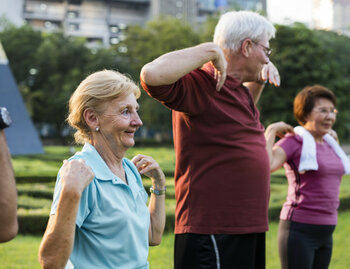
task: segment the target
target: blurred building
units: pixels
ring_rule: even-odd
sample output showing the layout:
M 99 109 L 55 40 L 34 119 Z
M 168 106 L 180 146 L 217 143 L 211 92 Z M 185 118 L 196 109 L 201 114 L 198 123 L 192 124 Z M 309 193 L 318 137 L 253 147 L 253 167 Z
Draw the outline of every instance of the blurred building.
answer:
M 207 16 L 219 12 L 235 8 L 239 9 L 266 10 L 266 0 L 0 0 L 5 4 L 0 6 L 0 14 L 5 14 L 11 21 L 18 25 L 24 22 L 28 22 L 35 28 L 44 31 L 56 31 L 62 28 L 66 35 L 87 37 L 88 43 L 94 46 L 100 44 L 117 44 L 124 38 L 123 31 L 128 25 L 133 24 L 143 25 L 149 20 L 157 17 L 161 15 L 169 15 L 188 22 L 193 25 L 204 21 Z
M 79 36 L 86 37 L 89 44 L 93 45 L 104 44 L 117 44 L 124 38 L 123 31 L 128 24 L 138 24 L 143 25 L 150 17 L 149 9 L 151 0 L 23 0 L 23 19 L 31 24 L 34 28 L 45 31 L 57 31 L 60 27 L 68 36 Z
M 350 36 L 350 0 L 313 0 L 314 9 L 313 20 L 315 28 L 318 28 L 332 30 Z
M 197 15 L 196 19 L 199 23 L 204 21 L 207 15 L 210 15 L 219 12 L 230 10 L 250 10 L 261 11 L 266 14 L 266 0 L 197 0 Z
M 282 24 L 290 24 L 296 22 L 301 22 L 311 28 L 330 30 L 345 34 L 350 35 L 350 0 L 299 0 L 291 1 L 271 0 L 267 0 L 267 6 L 268 16 L 272 22 Z

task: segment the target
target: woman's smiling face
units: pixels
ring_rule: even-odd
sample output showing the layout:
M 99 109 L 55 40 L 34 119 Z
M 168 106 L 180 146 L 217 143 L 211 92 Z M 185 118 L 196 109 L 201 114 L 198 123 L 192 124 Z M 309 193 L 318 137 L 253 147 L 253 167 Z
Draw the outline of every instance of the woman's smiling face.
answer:
M 142 126 L 142 122 L 138 114 L 139 105 L 134 94 L 130 94 L 123 98 L 120 98 L 113 100 L 106 104 L 106 107 L 103 114 L 98 117 L 99 121 L 99 125 L 101 134 L 106 138 L 113 150 L 127 149 L 135 145 L 134 135 L 138 128 Z
M 320 98 L 315 101 L 315 104 L 310 114 L 306 118 L 306 122 L 304 127 L 317 138 L 323 137 L 326 134 L 331 130 L 335 122 L 336 118 L 336 110 L 333 103 L 328 99 L 324 98 Z

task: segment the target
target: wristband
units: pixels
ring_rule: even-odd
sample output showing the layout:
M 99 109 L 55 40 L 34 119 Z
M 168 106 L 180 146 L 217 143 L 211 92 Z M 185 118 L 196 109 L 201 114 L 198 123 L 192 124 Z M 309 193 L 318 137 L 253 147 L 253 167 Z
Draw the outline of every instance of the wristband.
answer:
M 12 121 L 10 117 L 9 113 L 5 107 L 0 107 L 0 130 L 8 127 L 11 125 Z
M 165 195 L 166 191 L 166 187 L 165 186 L 163 190 L 154 189 L 152 185 L 150 188 L 150 193 L 153 193 L 158 196 L 163 195 Z

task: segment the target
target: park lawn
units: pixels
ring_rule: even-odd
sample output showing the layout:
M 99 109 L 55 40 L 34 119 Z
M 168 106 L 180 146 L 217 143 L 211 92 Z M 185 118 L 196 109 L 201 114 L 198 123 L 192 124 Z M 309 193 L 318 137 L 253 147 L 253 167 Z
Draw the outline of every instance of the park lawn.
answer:
M 33 215 L 48 216 L 52 200 L 52 196 L 57 172 L 62 164 L 62 160 L 69 158 L 72 154 L 69 147 L 51 146 L 45 148 L 45 154 L 30 156 L 18 156 L 13 158 L 14 169 L 17 179 L 20 179 L 17 183 L 19 209 L 18 210 L 18 215 Z M 19 235 L 16 239 L 8 243 L 0 245 L 0 268 L 40 268 L 36 258 L 41 237 Z M 350 249 L 350 241 L 348 237 L 350 226 L 350 175 L 343 178 L 340 194 L 341 200 L 342 198 L 339 224 L 335 232 L 334 237 L 335 247 L 331 267 L 337 269 L 350 268 L 350 255 L 348 255 L 348 249 Z M 135 147 L 126 152 L 128 159 L 137 154 L 143 154 L 152 156 L 160 165 L 167 175 L 166 179 L 167 183 L 166 211 L 167 215 L 174 215 L 175 207 L 174 181 L 172 176 L 175 165 L 175 155 L 172 147 L 145 147 L 141 148 Z M 174 238 L 171 233 L 167 233 L 163 238 L 162 244 L 157 247 L 151 247 L 149 259 L 151 265 L 150 269 L 171 269 L 173 262 L 173 242 Z M 287 191 L 287 181 L 284 175 L 284 170 L 280 169 L 271 175 L 271 186 L 270 209 L 274 209 L 275 215 L 274 219 L 278 219 L 278 213 L 285 199 Z M 267 269 L 280 268 L 279 263 L 277 249 L 277 222 L 271 222 L 270 227 L 270 232 L 267 233 Z M 147 190 L 151 184 L 150 179 L 144 178 L 143 182 Z M 39 178 L 44 176 L 44 180 Z M 80 150 L 79 147 L 74 150 Z
M 67 159 L 75 153 L 73 152 L 81 150 L 81 147 L 55 146 L 46 146 L 44 154 L 24 156 L 16 156 L 12 158 L 15 174 L 17 176 L 47 176 L 56 177 L 58 171 L 61 166 L 64 159 Z M 127 150 L 126 157 L 130 159 L 137 154 L 142 154 L 152 156 L 159 164 L 165 172 L 173 172 L 175 165 L 175 154 L 172 147 L 134 147 Z M 70 151 L 72 147 L 74 151 Z
M 4 244 L 0 244 L 0 269 L 35 269 L 40 267 L 37 261 L 37 254 L 41 239 L 41 237 L 35 236 L 27 236 L 19 235 L 13 240 Z M 348 252 L 350 248 L 350 242 L 349 238 L 350 228 L 350 212 L 348 211 L 339 214 L 339 222 L 334 233 L 334 244 L 332 260 L 329 269 L 341 269 L 350 268 L 350 256 Z M 168 233 L 163 236 L 162 245 L 150 248 L 149 260 L 150 264 L 150 269 L 173 269 L 173 246 L 174 236 L 172 233 Z M 279 269 L 280 267 L 278 256 L 277 243 L 277 222 L 272 222 L 267 236 L 266 249 L 267 269 Z

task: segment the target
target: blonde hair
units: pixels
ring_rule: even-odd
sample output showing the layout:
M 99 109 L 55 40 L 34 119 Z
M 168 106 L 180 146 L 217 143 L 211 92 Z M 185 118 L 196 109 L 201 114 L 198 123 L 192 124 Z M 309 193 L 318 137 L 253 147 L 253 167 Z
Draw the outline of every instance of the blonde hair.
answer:
M 103 113 L 107 102 L 118 98 L 122 98 L 131 94 L 134 94 L 137 99 L 141 94 L 137 85 L 130 79 L 124 75 L 116 71 L 110 70 L 102 70 L 94 73 L 85 78 L 80 84 L 72 95 L 69 101 L 69 114 L 67 118 L 68 124 L 77 130 L 74 136 L 75 140 L 78 144 L 82 144 L 86 142 L 91 142 L 91 131 L 84 118 L 83 114 L 86 109 L 91 109 L 99 114 Z

